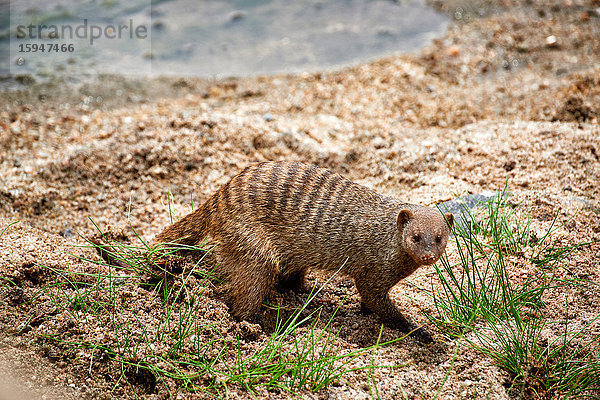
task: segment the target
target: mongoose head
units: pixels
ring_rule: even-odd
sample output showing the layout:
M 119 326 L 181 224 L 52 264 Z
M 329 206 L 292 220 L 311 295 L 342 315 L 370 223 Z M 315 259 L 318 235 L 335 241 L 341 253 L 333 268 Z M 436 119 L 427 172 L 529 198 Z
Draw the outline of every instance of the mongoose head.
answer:
M 449 235 L 454 222 L 454 217 L 452 213 L 447 213 L 443 215 L 435 209 L 423 207 L 418 209 L 403 209 L 398 213 L 397 222 L 398 228 L 401 233 L 401 238 L 404 250 L 409 254 L 418 265 L 430 265 L 436 262 L 442 255 L 446 246 Z

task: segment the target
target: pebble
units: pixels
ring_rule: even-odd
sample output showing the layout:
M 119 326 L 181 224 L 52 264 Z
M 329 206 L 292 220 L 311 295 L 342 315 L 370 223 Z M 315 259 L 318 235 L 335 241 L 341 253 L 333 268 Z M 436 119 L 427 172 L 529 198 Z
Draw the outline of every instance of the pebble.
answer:
M 240 10 L 236 10 L 230 13 L 228 19 L 231 21 L 237 21 L 241 20 L 245 17 L 246 13 L 244 11 Z
M 73 232 L 72 228 L 66 228 L 63 232 L 63 237 L 68 238 L 74 236 L 74 232 Z
M 516 161 L 514 160 L 509 160 L 504 163 L 503 168 L 505 171 L 509 172 L 515 169 L 516 165 Z
M 29 325 L 24 323 L 17 326 L 16 331 L 18 333 L 24 333 L 28 332 L 33 328 Z
M 459 55 L 460 53 L 460 48 L 457 46 L 451 46 L 446 49 L 446 54 L 450 56 L 455 57 Z
M 273 121 L 274 119 L 274 117 L 272 113 L 268 112 L 263 115 L 263 119 L 268 122 Z
M 166 176 L 167 171 L 159 165 L 156 165 L 149 170 L 149 171 L 151 175 L 163 177 L 164 176 Z
M 558 41 L 556 37 L 557 36 L 551 35 L 545 38 L 545 45 L 548 47 L 554 47 L 558 46 Z
M 151 27 L 152 29 L 153 30 L 160 31 L 164 30 L 165 27 L 165 23 L 161 21 L 157 21 L 153 22 Z

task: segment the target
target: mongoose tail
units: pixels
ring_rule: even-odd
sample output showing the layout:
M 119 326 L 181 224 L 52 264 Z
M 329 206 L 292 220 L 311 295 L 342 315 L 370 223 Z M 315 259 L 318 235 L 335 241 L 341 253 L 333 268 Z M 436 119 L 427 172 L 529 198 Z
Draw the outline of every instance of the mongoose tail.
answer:
M 153 244 L 179 244 L 191 246 L 196 245 L 208 235 L 208 223 L 210 216 L 209 206 L 211 198 L 209 198 L 201 207 L 170 225 L 154 238 Z

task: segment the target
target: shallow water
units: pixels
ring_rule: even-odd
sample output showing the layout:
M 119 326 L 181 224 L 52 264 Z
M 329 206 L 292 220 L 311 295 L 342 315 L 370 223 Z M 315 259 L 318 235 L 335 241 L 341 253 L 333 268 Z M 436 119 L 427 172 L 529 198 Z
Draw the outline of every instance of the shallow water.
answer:
M 140 0 L 94 0 L 76 1 L 52 0 L 45 2 L 23 0 L 10 2 L 10 29 L 3 29 L 0 36 L 0 54 L 6 62 L 1 66 L 3 74 L 31 74 L 39 80 L 59 75 L 77 77 L 100 73 L 116 73 L 126 75 L 239 76 L 319 70 L 363 61 L 392 53 L 416 50 L 428 44 L 432 38 L 442 35 L 448 24 L 447 18 L 418 1 L 364 0 L 325 1 L 321 0 L 234 0 L 226 1 L 170 0 L 158 1 Z

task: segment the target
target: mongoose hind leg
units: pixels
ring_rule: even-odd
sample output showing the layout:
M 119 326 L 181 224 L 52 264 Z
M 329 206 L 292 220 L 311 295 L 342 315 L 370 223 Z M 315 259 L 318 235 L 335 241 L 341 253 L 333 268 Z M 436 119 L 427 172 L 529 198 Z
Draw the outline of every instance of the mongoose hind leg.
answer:
M 235 317 L 246 320 L 253 320 L 257 315 L 263 302 L 275 284 L 277 273 L 277 268 L 271 261 L 259 260 L 238 254 L 236 255 L 230 255 L 223 259 L 220 267 L 228 272 L 227 280 L 228 296 L 228 301 L 231 314 Z
M 356 285 L 361 297 L 361 308 L 375 312 L 385 324 L 406 333 L 413 332 L 410 334 L 423 343 L 429 343 L 433 342 L 433 338 L 432 334 L 422 327 L 418 327 L 411 320 L 404 316 L 390 298 L 388 293 L 389 288 L 374 287 L 366 282 L 375 282 L 372 280 L 366 281 L 356 280 Z

